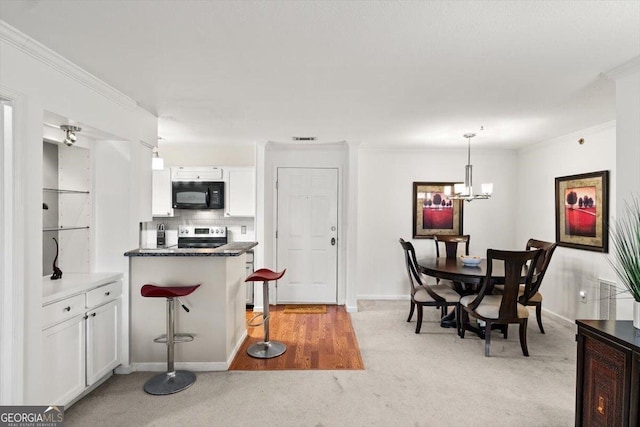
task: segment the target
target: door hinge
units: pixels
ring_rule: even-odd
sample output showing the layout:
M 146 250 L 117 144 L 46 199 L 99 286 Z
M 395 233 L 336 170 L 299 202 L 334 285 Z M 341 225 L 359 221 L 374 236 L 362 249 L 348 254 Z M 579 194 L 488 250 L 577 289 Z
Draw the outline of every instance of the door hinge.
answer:
M 276 230 L 275 235 L 276 240 L 278 237 L 278 230 Z
M 277 180 L 275 184 L 276 190 L 277 190 L 279 185 L 279 181 Z

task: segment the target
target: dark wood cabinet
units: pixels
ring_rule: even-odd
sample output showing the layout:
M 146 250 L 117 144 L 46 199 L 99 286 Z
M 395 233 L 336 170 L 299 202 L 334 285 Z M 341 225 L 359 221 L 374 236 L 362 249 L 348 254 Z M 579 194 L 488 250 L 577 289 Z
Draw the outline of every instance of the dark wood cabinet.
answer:
M 631 321 L 577 320 L 578 330 L 576 401 L 576 426 L 630 426 L 639 427 L 640 385 L 640 330 L 634 328 Z

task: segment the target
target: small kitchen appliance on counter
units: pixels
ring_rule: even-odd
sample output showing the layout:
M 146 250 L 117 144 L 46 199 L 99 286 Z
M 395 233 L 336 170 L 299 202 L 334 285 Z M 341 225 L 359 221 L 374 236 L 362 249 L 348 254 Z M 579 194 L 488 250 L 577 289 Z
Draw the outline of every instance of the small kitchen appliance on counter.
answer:
M 226 227 L 220 226 L 178 226 L 178 248 L 215 248 L 228 244 Z
M 162 248 L 166 246 L 165 229 L 165 225 L 162 223 L 158 225 L 156 237 L 156 244 L 158 248 Z

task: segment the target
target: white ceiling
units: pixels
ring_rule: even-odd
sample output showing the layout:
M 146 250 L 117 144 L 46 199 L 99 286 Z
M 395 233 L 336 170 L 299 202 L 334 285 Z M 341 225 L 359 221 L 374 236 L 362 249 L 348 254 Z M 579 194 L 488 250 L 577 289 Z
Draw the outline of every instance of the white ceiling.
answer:
M 354 141 L 369 146 L 467 146 L 462 134 L 471 131 L 479 134 L 473 143 L 488 147 L 519 147 L 615 119 L 615 85 L 604 73 L 640 55 L 640 1 L 318 1 L 38 0 L 4 1 L 0 1 L 0 18 L 111 85 L 159 117 L 160 144 L 185 143 L 242 144 L 260 141 L 290 142 L 293 136 L 316 136 L 321 141 Z

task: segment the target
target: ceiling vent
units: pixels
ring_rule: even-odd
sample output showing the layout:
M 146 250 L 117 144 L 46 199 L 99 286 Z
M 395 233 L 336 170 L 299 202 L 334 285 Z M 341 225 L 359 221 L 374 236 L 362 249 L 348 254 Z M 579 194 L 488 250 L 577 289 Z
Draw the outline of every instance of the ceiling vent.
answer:
M 295 141 L 307 142 L 312 141 L 316 141 L 316 139 L 318 138 L 309 136 L 305 137 L 297 137 L 295 136 L 291 138 Z

